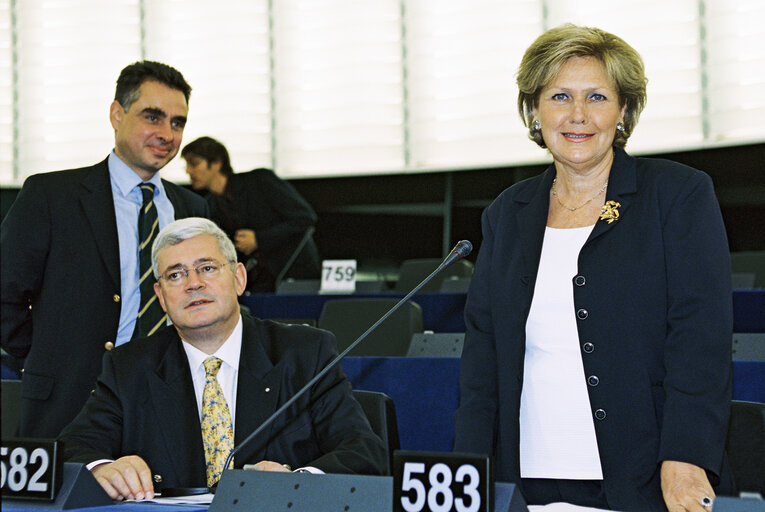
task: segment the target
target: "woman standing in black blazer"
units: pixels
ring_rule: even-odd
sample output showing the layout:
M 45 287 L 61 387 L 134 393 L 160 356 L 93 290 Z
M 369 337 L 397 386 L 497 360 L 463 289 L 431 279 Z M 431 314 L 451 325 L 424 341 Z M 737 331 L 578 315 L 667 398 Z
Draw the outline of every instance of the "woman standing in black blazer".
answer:
M 565 25 L 542 34 L 525 53 L 518 74 L 520 112 L 532 140 L 551 152 L 554 162 L 544 173 L 508 188 L 484 211 L 482 244 L 466 305 L 467 331 L 461 365 L 461 404 L 455 415 L 456 451 L 486 453 L 496 458 L 496 480 L 518 482 L 529 503 L 567 502 L 617 510 L 710 510 L 714 486 L 728 483 L 723 457 L 730 402 L 732 309 L 729 253 L 724 227 L 710 178 L 700 171 L 665 160 L 631 158 L 623 149 L 646 102 L 644 66 L 638 53 L 620 38 L 599 29 Z

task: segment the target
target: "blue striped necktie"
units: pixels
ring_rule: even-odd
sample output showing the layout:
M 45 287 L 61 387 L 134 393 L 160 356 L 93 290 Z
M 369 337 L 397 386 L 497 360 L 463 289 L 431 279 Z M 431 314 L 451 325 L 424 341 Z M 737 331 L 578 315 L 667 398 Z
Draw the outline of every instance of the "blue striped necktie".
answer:
M 159 304 L 153 289 L 155 279 L 153 275 L 151 261 L 151 248 L 159 230 L 157 209 L 154 203 L 154 194 L 155 186 L 150 183 L 141 183 L 139 186 L 143 196 L 143 203 L 140 210 L 138 219 L 139 251 L 139 273 L 140 303 L 133 338 L 148 336 L 152 334 L 160 327 L 166 323 L 166 317 Z

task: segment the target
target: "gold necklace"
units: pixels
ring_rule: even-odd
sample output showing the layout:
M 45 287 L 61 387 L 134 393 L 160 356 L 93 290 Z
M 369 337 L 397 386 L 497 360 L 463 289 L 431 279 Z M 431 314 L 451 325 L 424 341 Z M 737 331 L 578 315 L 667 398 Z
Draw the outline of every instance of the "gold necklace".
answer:
M 559 198 L 556 191 L 557 175 L 553 181 L 551 189 L 552 194 L 556 199 L 560 206 L 572 212 L 577 210 L 589 204 L 593 200 L 597 197 L 604 192 L 608 185 L 608 181 L 604 184 L 602 188 L 597 192 L 597 194 L 582 204 L 578 206 L 574 207 L 570 207 L 563 204 Z

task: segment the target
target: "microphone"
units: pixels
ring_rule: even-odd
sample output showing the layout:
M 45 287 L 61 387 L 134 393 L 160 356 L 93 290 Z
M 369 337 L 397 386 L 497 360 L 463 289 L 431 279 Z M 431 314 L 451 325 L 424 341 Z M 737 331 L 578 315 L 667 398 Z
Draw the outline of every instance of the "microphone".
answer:
M 449 254 L 437 268 L 397 303 L 334 359 L 281 406 L 254 431 L 231 451 L 223 467 L 227 470 L 234 456 L 240 449 L 248 444 L 262 432 L 279 416 L 316 383 L 330 371 L 353 349 L 358 345 L 383 322 L 402 306 L 407 300 L 444 269 L 456 261 L 469 255 L 473 248 L 471 242 L 463 240 L 458 242 Z

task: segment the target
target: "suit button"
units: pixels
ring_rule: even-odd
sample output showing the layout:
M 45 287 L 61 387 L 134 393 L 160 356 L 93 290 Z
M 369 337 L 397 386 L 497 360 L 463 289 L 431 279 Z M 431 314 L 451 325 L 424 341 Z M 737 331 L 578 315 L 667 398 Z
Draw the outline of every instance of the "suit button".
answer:
M 605 410 L 601 409 L 597 409 L 594 414 L 594 417 L 598 420 L 603 420 L 606 418 L 606 414 Z
M 587 342 L 583 344 L 582 348 L 585 353 L 592 353 L 594 350 L 594 344 L 590 342 Z
M 576 277 L 575 275 L 574 281 L 575 285 L 580 287 L 585 285 L 586 281 L 585 277 L 581 275 L 577 275 Z
M 587 318 L 588 316 L 588 311 L 585 309 L 579 309 L 577 312 L 577 317 L 581 320 L 583 320 Z
M 115 303 L 119 303 L 120 301 L 120 296 L 118 294 L 114 294 L 113 296 L 113 300 Z
M 104 348 L 108 351 L 111 351 L 114 347 L 114 343 L 110 341 L 108 341 L 104 344 Z
M 160 474 L 156 474 L 152 476 L 154 483 L 161 483 L 163 482 L 163 478 Z
M 599 383 L 599 379 L 597 376 L 593 375 L 588 377 L 587 381 L 590 386 L 593 387 L 597 386 Z

